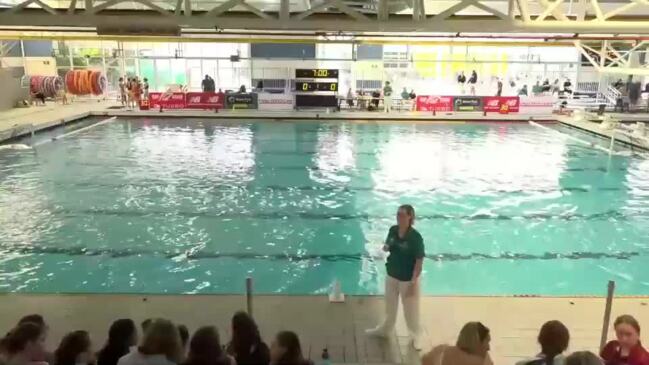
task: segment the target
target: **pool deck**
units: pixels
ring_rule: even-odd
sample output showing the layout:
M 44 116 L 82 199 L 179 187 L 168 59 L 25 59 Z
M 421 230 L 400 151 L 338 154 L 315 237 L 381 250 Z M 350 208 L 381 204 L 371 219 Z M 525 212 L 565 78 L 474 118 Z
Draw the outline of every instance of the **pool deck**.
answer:
M 15 109 L 0 112 L 0 142 L 17 137 L 29 134 L 33 131 L 41 130 L 68 123 L 75 120 L 89 116 L 148 117 L 169 117 L 202 118 L 233 120 L 243 119 L 296 120 L 318 119 L 323 120 L 345 120 L 359 122 L 384 122 L 405 121 L 422 123 L 427 122 L 503 121 L 520 122 L 526 122 L 531 117 L 540 122 L 549 122 L 557 120 L 553 115 L 535 116 L 520 114 L 512 114 L 504 115 L 493 113 L 485 115 L 481 112 L 461 112 L 445 113 L 441 112 L 434 115 L 430 112 L 395 112 L 388 114 L 380 112 L 345 111 L 328 113 L 324 111 L 270 111 L 248 110 L 223 110 L 218 112 L 199 110 L 166 110 L 162 112 L 158 110 L 141 111 L 137 110 L 113 109 L 119 105 L 114 101 L 78 100 L 69 105 L 54 104 L 50 102 L 45 106 Z
M 569 328 L 571 333 L 570 351 L 585 350 L 595 351 L 599 345 L 605 301 L 601 298 L 478 297 L 438 297 L 428 296 L 422 298 L 422 322 L 425 328 L 424 353 L 437 343 L 453 343 L 460 328 L 467 321 L 483 321 L 492 331 L 491 351 L 495 364 L 512 364 L 537 352 L 536 337 L 541 324 L 550 319 L 562 320 Z M 319 359 L 323 348 L 328 347 L 334 363 L 418 364 L 420 355 L 409 347 L 406 328 L 400 312 L 395 333 L 387 341 L 365 337 L 364 330 L 379 322 L 383 308 L 381 297 L 365 296 L 348 297 L 346 303 L 329 303 L 325 296 L 292 296 L 268 295 L 254 297 L 253 311 L 265 339 L 269 341 L 273 334 L 282 329 L 291 329 L 299 334 L 303 342 L 304 351 L 314 360 Z M 98 347 L 105 341 L 107 328 L 114 319 L 128 317 L 138 322 L 151 317 L 166 317 L 188 326 L 191 332 L 203 324 L 216 324 L 224 339 L 230 338 L 228 321 L 234 312 L 245 308 L 245 297 L 234 295 L 124 295 L 2 294 L 0 298 L 0 328 L 6 331 L 23 315 L 30 313 L 42 313 L 50 325 L 49 348 L 54 349 L 65 332 L 80 329 L 88 330 Z M 649 323 L 648 298 L 616 298 L 613 303 L 613 317 L 625 313 L 634 314 L 642 324 Z
M 480 112 L 443 112 L 437 113 L 404 111 L 387 114 L 380 112 L 344 111 L 328 113 L 324 111 L 291 111 L 223 110 L 218 112 L 203 110 L 166 110 L 162 112 L 155 110 L 144 111 L 123 109 L 113 100 L 86 100 L 80 99 L 69 105 L 64 105 L 49 103 L 45 106 L 9 110 L 0 112 L 0 142 L 41 130 L 68 123 L 89 116 L 145 117 L 204 118 L 224 120 L 254 119 L 261 120 L 307 120 L 311 119 L 330 120 L 343 120 L 357 122 L 370 122 L 375 123 L 400 121 L 421 123 L 458 122 L 476 121 L 485 122 L 495 121 L 526 122 L 531 119 L 537 122 L 559 122 L 609 139 L 612 132 L 601 129 L 597 117 L 591 114 L 580 120 L 570 116 L 513 114 L 503 115 L 495 113 L 484 114 Z M 615 119 L 625 121 L 649 121 L 649 114 L 636 113 L 632 114 L 608 113 Z M 638 139 L 616 134 L 616 139 L 624 143 L 649 150 L 649 143 Z
M 592 114 L 588 114 L 584 118 L 576 119 L 572 117 L 558 116 L 557 120 L 562 123 L 572 127 L 610 139 L 614 134 L 612 130 L 605 129 L 601 128 L 601 117 Z M 615 140 L 622 143 L 636 147 L 639 147 L 645 150 L 649 150 L 649 139 L 633 138 L 633 137 L 616 132 L 615 135 Z M 631 114 L 609 113 L 607 114 L 613 119 L 625 123 L 643 122 L 645 123 L 649 122 L 649 114 Z

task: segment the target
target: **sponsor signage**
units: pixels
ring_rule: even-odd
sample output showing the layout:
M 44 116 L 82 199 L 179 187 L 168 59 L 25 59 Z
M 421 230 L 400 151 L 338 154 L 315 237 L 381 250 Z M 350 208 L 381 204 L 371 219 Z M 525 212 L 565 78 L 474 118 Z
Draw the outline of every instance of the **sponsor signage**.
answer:
M 474 96 L 455 96 L 454 99 L 454 111 L 482 111 L 482 97 Z
M 225 95 L 222 93 L 200 92 L 187 92 L 186 95 L 186 108 L 193 109 L 221 109 L 224 107 Z
M 515 113 L 519 112 L 520 103 L 520 99 L 518 96 L 502 97 L 497 97 L 483 97 L 483 111 L 487 112 L 500 113 L 506 114 L 509 113 Z
M 519 109 L 521 113 L 530 114 L 537 114 L 548 115 L 553 113 L 554 106 L 557 101 L 555 97 L 551 96 L 540 96 L 536 97 L 532 96 L 528 97 L 524 96 L 520 96 L 520 107 Z
M 291 94 L 289 94 L 259 93 L 258 96 L 258 108 L 261 110 L 294 110 L 294 96 Z
M 417 96 L 416 101 L 416 109 L 419 111 L 432 111 L 447 112 L 453 110 L 453 96 Z
M 149 103 L 151 108 L 157 108 L 161 107 L 164 109 L 181 109 L 185 108 L 185 93 L 170 93 L 151 92 L 149 95 Z
M 226 104 L 228 109 L 257 109 L 257 93 L 232 93 L 230 94 L 226 94 Z

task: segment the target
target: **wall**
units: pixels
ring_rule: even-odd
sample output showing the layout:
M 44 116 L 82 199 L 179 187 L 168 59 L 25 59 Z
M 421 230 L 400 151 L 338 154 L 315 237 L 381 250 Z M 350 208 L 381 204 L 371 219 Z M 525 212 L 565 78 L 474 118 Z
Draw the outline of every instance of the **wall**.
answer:
M 0 93 L 0 110 L 5 110 L 13 108 L 18 101 L 21 100 L 27 99 L 29 90 L 21 88 L 20 79 L 20 72 L 14 72 L 15 70 L 4 68 L 0 68 L 0 85 L 2 85 L 2 93 Z
M 314 59 L 316 54 L 316 44 L 308 44 L 288 43 L 284 44 L 280 43 L 254 43 L 250 45 L 250 54 L 252 58 L 284 58 L 307 59 Z

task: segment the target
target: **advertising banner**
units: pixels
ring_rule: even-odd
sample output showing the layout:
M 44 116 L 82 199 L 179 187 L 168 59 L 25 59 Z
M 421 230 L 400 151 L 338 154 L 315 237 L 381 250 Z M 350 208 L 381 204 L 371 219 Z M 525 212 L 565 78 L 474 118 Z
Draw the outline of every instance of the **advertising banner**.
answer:
M 432 111 L 447 112 L 453 110 L 453 96 L 417 96 L 416 101 L 416 111 Z
M 557 101 L 556 97 L 550 96 L 520 96 L 520 113 L 531 114 L 535 114 L 548 115 L 553 113 L 554 106 Z
M 454 111 L 482 111 L 482 97 L 474 96 L 455 96 L 454 99 Z
M 212 110 L 217 109 L 222 109 L 224 106 L 225 98 L 225 94 L 221 93 L 203 92 L 187 92 L 186 95 L 186 108 L 191 109 L 208 109 Z
M 494 96 L 492 97 L 486 96 L 488 97 L 483 97 L 483 109 L 485 112 L 502 113 L 518 113 L 520 105 L 520 100 L 518 96 L 499 97 Z
M 226 94 L 226 104 L 228 109 L 257 109 L 258 105 L 257 93 L 232 93 L 230 94 Z
M 180 92 L 176 93 L 170 93 L 151 92 L 149 95 L 149 103 L 151 108 L 159 108 L 161 105 L 163 109 L 181 109 L 185 108 L 185 94 Z
M 258 108 L 261 110 L 272 110 L 285 111 L 294 109 L 294 98 L 293 94 L 288 94 L 262 93 L 258 93 Z

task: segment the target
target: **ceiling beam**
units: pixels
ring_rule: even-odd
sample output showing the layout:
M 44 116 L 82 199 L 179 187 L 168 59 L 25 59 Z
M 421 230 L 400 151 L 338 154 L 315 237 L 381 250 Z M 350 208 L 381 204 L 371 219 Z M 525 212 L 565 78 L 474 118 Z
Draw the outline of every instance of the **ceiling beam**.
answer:
M 517 17 L 479 15 L 456 15 L 458 11 L 475 4 L 475 0 L 464 0 L 433 17 L 425 17 L 423 11 L 419 13 L 421 21 L 413 21 L 414 14 L 389 14 L 389 20 L 379 21 L 371 14 L 363 14 L 354 9 L 345 7 L 341 0 L 326 0 L 304 12 L 292 14 L 286 20 L 286 7 L 280 12 L 265 12 L 250 7 L 241 11 L 242 0 L 230 0 L 208 11 L 199 11 L 188 7 L 192 0 L 184 0 L 184 14 L 178 14 L 171 10 L 166 10 L 147 0 L 136 0 L 152 10 L 126 10 L 114 8 L 121 0 L 109 0 L 94 8 L 92 0 L 84 0 L 91 10 L 77 9 L 71 14 L 67 9 L 52 9 L 56 14 L 51 14 L 47 9 L 28 7 L 22 2 L 22 7 L 11 9 L 0 9 L 0 24 L 5 27 L 20 26 L 49 27 L 55 26 L 70 27 L 95 27 L 103 25 L 128 26 L 136 24 L 144 29 L 156 29 L 155 25 L 174 26 L 183 28 L 212 29 L 216 26 L 225 30 L 286 30 L 368 32 L 432 32 L 455 33 L 459 32 L 502 33 L 558 33 L 603 34 L 649 34 L 649 18 L 632 21 L 610 20 L 598 21 L 587 20 L 581 21 L 567 19 L 560 10 L 550 8 L 554 4 L 545 0 L 545 11 L 563 20 L 526 21 Z M 515 0 L 521 13 L 525 14 L 524 6 L 527 0 Z M 338 8 L 339 12 L 320 13 L 327 8 Z

